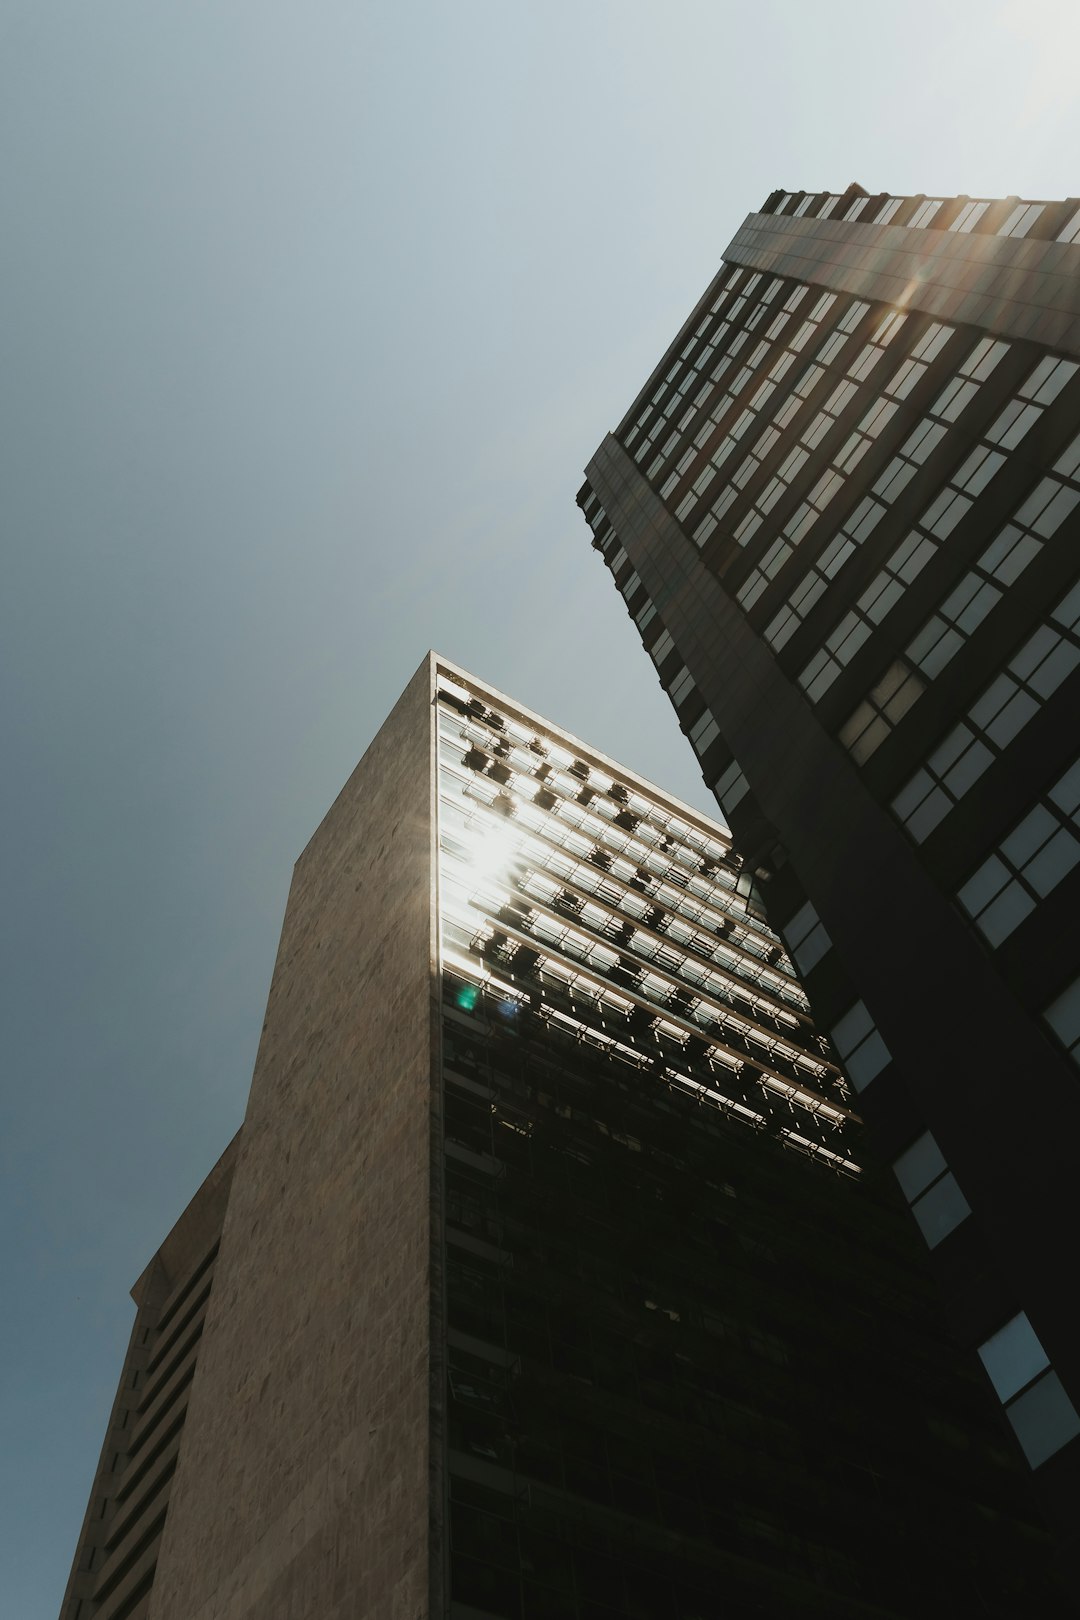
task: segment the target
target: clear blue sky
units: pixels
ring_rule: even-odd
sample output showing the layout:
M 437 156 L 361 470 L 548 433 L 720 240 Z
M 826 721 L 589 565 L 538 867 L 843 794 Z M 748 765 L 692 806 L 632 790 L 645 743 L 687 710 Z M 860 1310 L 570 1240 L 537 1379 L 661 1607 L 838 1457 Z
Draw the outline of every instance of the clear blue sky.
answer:
M 0 741 L 3 764 L 3 1191 L 0 1561 L 5 1618 L 55 1620 L 132 1315 L 126 1291 L 241 1119 L 292 862 L 429 645 L 704 807 L 698 774 L 572 502 L 587 458 L 627 405 L 701 291 L 743 216 L 777 186 L 1051 198 L 1080 193 L 1080 121 L 1074 86 L 1080 16 L 1074 3 L 937 0 L 894 8 L 858 0 L 381 0 L 67 0 L 4 0 L 0 7 Z

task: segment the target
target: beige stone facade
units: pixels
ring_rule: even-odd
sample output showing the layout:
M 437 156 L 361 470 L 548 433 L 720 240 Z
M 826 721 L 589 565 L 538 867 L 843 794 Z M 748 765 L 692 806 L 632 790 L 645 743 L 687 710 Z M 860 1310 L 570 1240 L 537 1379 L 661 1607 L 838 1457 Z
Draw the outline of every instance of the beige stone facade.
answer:
M 296 865 L 221 1248 L 219 1274 L 150 1607 L 151 1620 L 276 1620 L 367 1616 L 419 1620 L 428 1613 L 429 1147 L 433 967 L 431 665 L 425 661 Z

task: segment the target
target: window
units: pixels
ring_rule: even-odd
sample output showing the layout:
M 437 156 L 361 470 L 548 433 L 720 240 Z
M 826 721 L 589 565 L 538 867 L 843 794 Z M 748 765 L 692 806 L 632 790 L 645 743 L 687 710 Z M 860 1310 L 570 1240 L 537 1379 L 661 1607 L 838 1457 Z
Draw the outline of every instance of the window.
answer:
M 1026 236 L 1043 212 L 1043 205 L 1022 203 L 1013 209 L 997 233 L 1003 236 L 1022 237 Z
M 979 1348 L 979 1356 L 1031 1467 L 1035 1469 L 1080 1432 L 1080 1419 L 1024 1312 L 1019 1312 Z
M 1080 209 L 1070 219 L 1057 238 L 1058 242 L 1073 243 L 1080 239 Z
M 707 709 L 692 728 L 689 734 L 692 745 L 699 757 L 703 756 L 706 750 L 719 735 L 719 727 Z
M 831 1032 L 833 1043 L 856 1090 L 861 1092 L 891 1061 L 891 1055 L 872 1021 L 864 1003 L 860 1000 L 843 1016 Z
M 904 198 L 890 197 L 881 209 L 874 222 L 878 224 L 888 224 L 903 205 Z
M 934 1248 L 970 1214 L 970 1208 L 955 1178 L 949 1170 L 939 1147 L 931 1134 L 926 1131 L 893 1163 L 893 1171 L 929 1248 Z
M 726 815 L 730 814 L 748 791 L 749 784 L 737 761 L 733 761 L 719 777 L 713 787 L 713 791 Z
M 937 675 L 980 625 L 1004 593 L 1002 588 L 1013 584 L 1059 526 L 1080 501 L 1080 492 L 1062 484 L 1056 477 L 1046 477 L 1018 508 L 1014 521 L 1007 524 L 908 645 L 902 659 L 897 659 L 842 729 L 839 737 L 860 764 L 872 754 L 926 686 L 925 680 L 914 686 L 916 669 L 929 679 Z M 1056 465 L 1072 467 L 1076 456 L 1072 446 Z M 907 684 L 900 683 L 903 670 L 909 671 Z
M 981 1346 L 978 1353 L 1000 1400 L 1004 1402 L 1049 1366 L 1049 1359 L 1025 1315 L 1022 1311 Z
M 1041 549 L 1042 540 L 1010 523 L 945 598 L 937 610 L 905 650 L 907 658 L 929 678 L 936 675 L 983 621 L 1002 595 L 1002 587 L 1012 585 Z M 1030 501 L 1017 514 L 1018 518 L 1029 517 Z M 1066 507 L 1067 511 L 1080 497 L 1066 491 L 1072 498 Z
M 926 199 L 918 207 L 912 217 L 908 222 L 910 228 L 927 228 L 942 207 L 942 199 Z
M 857 763 L 862 763 L 872 755 L 925 689 L 926 681 L 904 659 L 898 659 L 893 662 L 840 730 L 839 739 Z
M 1072 981 L 1045 1010 L 1042 1016 L 1076 1062 L 1080 1063 L 1080 977 Z
M 916 530 L 907 536 L 824 644 L 797 677 L 811 702 L 817 702 L 868 638 L 873 626 L 880 624 L 938 550 L 937 540 Z M 1003 454 L 980 447 L 967 458 L 953 480 L 925 511 L 920 521 L 939 539 L 948 535 L 1005 459 Z M 873 488 L 885 500 L 893 500 L 915 470 L 914 461 L 905 460 L 908 450 L 916 460 L 926 453 L 926 441 L 919 427 Z
M 783 931 L 788 951 L 801 973 L 807 973 L 819 962 L 831 947 L 831 941 L 812 906 L 808 902 L 796 912 Z
M 985 381 L 1008 351 L 1008 344 L 1000 340 L 985 338 L 980 340 L 959 370 L 956 377 L 946 386 L 931 408 L 931 414 L 940 420 L 955 421 L 977 393 L 980 384 Z
M 843 667 L 851 661 L 870 635 L 872 627 L 855 612 L 849 612 L 827 639 L 824 645 L 805 666 L 798 679 L 810 702 L 816 702 L 839 675 Z
M 954 221 L 948 227 L 950 231 L 965 233 L 972 231 L 990 206 L 988 202 L 968 202 Z
M 959 890 L 957 899 L 992 946 L 1001 943 L 1035 908 L 1039 900 L 1049 894 L 1080 861 L 1080 760 L 1076 761 L 1000 843 L 997 849 Z
M 655 665 L 659 666 L 674 648 L 674 641 L 668 630 L 663 630 L 650 650 L 650 655 Z
M 793 590 L 785 604 L 765 629 L 764 636 L 777 652 L 782 648 L 824 593 L 829 583 L 857 548 L 875 529 L 886 509 L 881 503 L 868 496 L 860 504 Z
M 693 680 L 687 668 L 684 665 L 671 682 L 668 689 L 672 703 L 677 707 L 694 688 Z
M 1057 478 L 1049 477 L 1020 505 L 1013 522 L 1005 527 L 905 650 L 906 660 L 930 678 L 938 673 L 983 620 L 1003 594 L 1001 587 L 1013 583 L 1051 535 L 1080 501 L 1080 491 L 1064 486 Z M 916 530 L 907 536 L 836 629 L 802 671 L 798 679 L 812 702 L 818 701 L 871 633 L 866 620 L 879 625 L 938 551 L 938 540 L 948 535 L 1005 459 L 1000 453 L 981 446 L 969 456 L 946 489 L 929 505 L 920 522 L 931 529 L 933 538 Z M 1073 467 L 1076 458 L 1072 445 L 1056 465 Z M 865 728 L 856 726 L 852 735 L 861 735 Z M 779 615 L 770 628 L 784 624 Z
M 924 840 L 1019 732 L 1080 662 L 1080 583 L 1064 597 L 1048 620 L 1028 638 L 999 676 L 995 677 L 968 711 L 967 717 L 950 731 L 892 802 L 893 811 L 918 843 Z

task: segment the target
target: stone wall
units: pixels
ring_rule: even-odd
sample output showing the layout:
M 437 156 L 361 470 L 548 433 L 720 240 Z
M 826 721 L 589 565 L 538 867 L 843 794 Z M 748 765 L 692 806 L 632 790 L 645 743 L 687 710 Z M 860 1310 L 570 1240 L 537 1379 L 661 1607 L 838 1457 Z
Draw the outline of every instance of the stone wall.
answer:
M 432 662 L 426 659 L 296 865 L 243 1131 L 205 1336 L 150 1607 L 150 1620 L 420 1620 L 428 1614 L 429 1325 L 431 1006 L 434 955 Z

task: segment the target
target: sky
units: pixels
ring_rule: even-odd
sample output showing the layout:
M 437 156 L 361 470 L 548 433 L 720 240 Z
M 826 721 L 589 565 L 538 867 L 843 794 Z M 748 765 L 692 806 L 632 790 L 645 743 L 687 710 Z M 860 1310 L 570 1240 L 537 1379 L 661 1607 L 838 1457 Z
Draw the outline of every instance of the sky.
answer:
M 134 1311 L 127 1291 L 241 1121 L 293 862 L 429 646 L 701 808 L 711 801 L 574 502 L 586 460 L 622 415 L 711 277 L 737 227 L 776 187 L 1052 199 L 1080 193 L 1079 12 L 1072 0 L 912 0 L 900 10 L 859 0 L 306 0 L 0 0 L 0 885 L 4 914 L 0 984 L 0 1299 L 0 1564 L 10 1620 L 56 1620 Z

